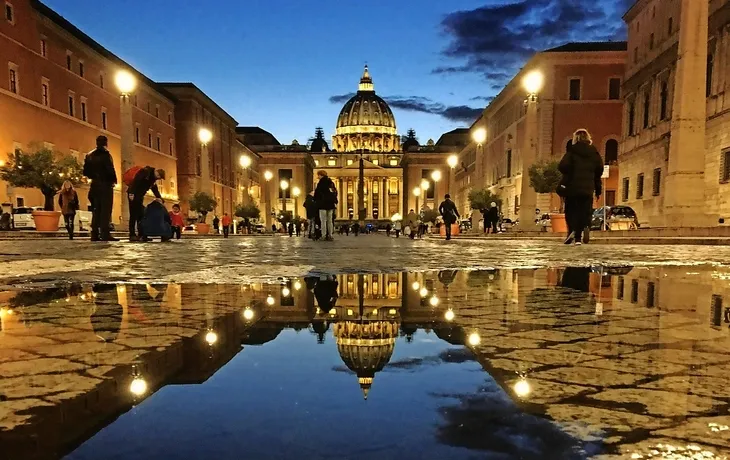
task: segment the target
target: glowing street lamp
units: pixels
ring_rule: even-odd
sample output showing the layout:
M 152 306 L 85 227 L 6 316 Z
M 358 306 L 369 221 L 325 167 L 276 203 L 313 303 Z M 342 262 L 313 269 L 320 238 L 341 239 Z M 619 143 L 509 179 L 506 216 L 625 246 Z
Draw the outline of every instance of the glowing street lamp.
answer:
M 212 133 L 209 129 L 205 128 L 200 128 L 198 134 L 199 141 L 200 141 L 203 146 L 207 146 L 207 145 L 212 139 Z
M 538 70 L 534 70 L 525 75 L 522 81 L 523 87 L 528 93 L 529 96 L 535 96 L 539 93 L 542 88 L 544 84 L 544 76 L 542 72 Z
M 297 218 L 298 210 L 298 197 L 299 197 L 301 193 L 301 189 L 300 188 L 296 186 L 292 188 L 292 195 L 294 198 L 294 218 Z
M 246 169 L 250 167 L 252 163 L 252 160 L 250 156 L 246 155 L 242 155 L 239 161 L 242 168 Z
M 453 154 L 448 157 L 447 162 L 448 166 L 452 169 L 456 168 L 457 165 L 459 160 L 458 155 L 454 154 Z
M 271 216 L 271 211 L 272 207 L 270 199 L 270 188 L 269 183 L 273 178 L 273 172 L 267 169 L 264 173 L 264 178 L 266 182 L 264 189 L 264 193 L 265 207 L 264 219 L 267 231 L 270 228 L 271 224 L 270 220 Z
M 522 155 L 523 173 L 530 166 L 540 159 L 537 147 L 537 140 L 539 133 L 538 94 L 543 89 L 545 77 L 543 73 L 537 69 L 527 73 L 522 80 L 523 89 L 527 92 L 524 136 L 525 142 Z M 523 181 L 520 195 L 519 230 L 527 230 L 534 229 L 534 220 L 535 211 L 538 207 L 537 194 L 533 188 L 529 186 L 529 181 Z
M 431 177 L 434 182 L 438 182 L 441 180 L 442 176 L 442 174 L 440 170 L 434 170 L 431 175 Z
M 134 147 L 134 139 L 132 107 L 130 95 L 133 93 L 137 85 L 136 77 L 127 70 L 119 70 L 115 75 L 114 82 L 120 94 L 120 137 L 121 149 L 122 171 L 126 171 L 134 165 L 133 155 Z M 122 200 L 122 228 L 128 228 L 129 210 L 129 202 L 126 198 Z
M 269 295 L 266 300 L 266 302 L 269 306 L 273 306 L 275 302 L 275 300 L 273 296 Z
M 424 191 L 428 191 L 430 187 L 430 183 L 425 179 L 423 179 L 420 184 L 420 188 L 424 190 Z
M 114 81 L 116 86 L 120 93 L 124 96 L 129 96 L 135 89 L 137 84 L 136 79 L 132 73 L 126 70 L 121 70 L 116 73 Z
M 271 171 L 267 170 L 264 174 L 264 177 L 267 182 L 272 180 L 271 179 L 273 178 L 273 174 Z
M 287 200 L 286 195 L 286 191 L 288 190 L 290 185 L 288 181 L 284 179 L 280 181 L 280 188 L 282 191 L 282 214 L 286 213 L 286 204 Z
M 483 145 L 486 140 L 487 134 L 487 132 L 485 128 L 481 127 L 472 132 L 472 137 L 473 141 L 477 143 L 479 147 L 480 146 Z

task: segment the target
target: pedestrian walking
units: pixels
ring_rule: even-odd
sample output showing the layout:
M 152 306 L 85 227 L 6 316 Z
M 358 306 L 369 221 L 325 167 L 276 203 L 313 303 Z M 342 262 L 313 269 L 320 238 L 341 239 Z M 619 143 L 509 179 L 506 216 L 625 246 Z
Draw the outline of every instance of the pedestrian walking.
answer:
M 163 169 L 156 169 L 151 166 L 146 166 L 138 170 L 129 184 L 127 191 L 129 203 L 129 241 L 146 240 L 141 223 L 143 219 L 145 210 L 144 203 L 144 198 L 148 191 L 151 191 L 155 197 L 160 203 L 164 202 L 157 186 L 157 181 L 165 178 L 166 174 Z
M 316 222 L 315 223 L 318 211 L 317 204 L 314 197 L 314 192 L 312 191 L 307 195 L 305 199 L 304 206 L 306 211 L 306 215 L 308 222 L 308 236 L 310 239 L 314 239 Z
M 396 238 L 399 238 L 402 228 L 402 224 L 401 221 L 396 221 L 394 226 L 395 234 Z
M 489 232 L 486 228 L 491 228 L 493 234 L 499 233 L 498 232 L 499 214 L 499 210 L 496 202 L 491 202 L 490 207 L 487 211 L 487 213 L 485 216 L 485 231 L 488 235 Z
M 319 180 L 314 195 L 315 201 L 319 210 L 323 236 L 326 241 L 333 241 L 334 219 L 334 211 L 338 202 L 337 191 L 333 181 L 329 178 L 326 171 L 321 170 L 317 173 Z
M 175 238 L 179 240 L 181 237 L 182 229 L 184 225 L 183 217 L 182 217 L 180 205 L 178 204 L 174 204 L 170 213 L 171 227 L 172 233 Z
M 220 234 L 220 226 L 219 228 L 220 220 L 216 213 L 213 219 L 212 223 L 216 234 Z
M 355 237 L 359 236 L 361 229 L 359 222 L 355 222 L 352 226 L 352 230 L 354 234 Z
M 91 241 L 118 241 L 111 236 L 110 227 L 113 203 L 114 187 L 117 183 L 117 177 L 111 154 L 108 150 L 108 139 L 104 136 L 98 136 L 96 140 L 96 149 L 89 153 L 85 158 L 83 173 L 91 182 L 89 193 L 89 198 L 92 208 Z
M 593 196 L 600 198 L 602 191 L 601 177 L 603 170 L 603 161 L 598 151 L 592 144 L 591 136 L 586 129 L 579 129 L 574 133 L 572 144 L 567 150 L 559 165 L 559 169 L 563 176 L 559 187 L 558 194 L 565 198 L 565 211 L 568 234 L 564 244 L 574 244 L 588 243 L 588 233 L 584 231 L 589 227 L 592 212 Z
M 452 236 L 452 225 L 457 222 L 460 217 L 458 210 L 455 204 L 451 199 L 449 194 L 446 194 L 444 201 L 440 204 L 439 208 L 439 212 L 443 218 L 445 229 L 446 240 L 451 240 Z
M 295 229 L 296 231 L 296 236 L 299 237 L 301 236 L 301 231 L 302 223 L 297 221 Z
M 74 224 L 76 212 L 79 208 L 79 202 L 78 195 L 71 182 L 69 181 L 65 181 L 59 194 L 59 198 L 58 202 L 63 216 L 66 229 L 70 240 L 73 240 L 74 232 Z
M 386 226 L 385 231 L 386 229 L 386 236 L 389 238 L 392 230 L 392 226 L 389 222 Z
M 294 223 L 291 221 L 290 221 L 287 226 L 289 237 L 293 237 L 294 231 Z
M 413 240 L 415 236 L 415 231 L 417 228 L 419 218 L 414 209 L 411 209 L 406 218 L 406 225 L 408 229 L 408 233 L 403 232 Z
M 223 232 L 224 238 L 228 238 L 229 235 L 232 222 L 231 218 L 226 211 L 221 219 L 221 223 L 223 228 Z

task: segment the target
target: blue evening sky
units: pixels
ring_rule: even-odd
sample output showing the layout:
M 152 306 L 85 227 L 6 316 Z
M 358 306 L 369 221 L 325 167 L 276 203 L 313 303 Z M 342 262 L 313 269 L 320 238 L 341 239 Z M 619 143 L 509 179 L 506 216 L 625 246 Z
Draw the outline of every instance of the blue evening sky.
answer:
M 584 0 L 214 0 L 202 1 L 182 0 L 44 0 L 45 3 L 106 47 L 155 81 L 192 81 L 243 125 L 257 125 L 272 132 L 282 143 L 297 139 L 304 144 L 318 125 L 323 127 L 328 138 L 334 132 L 336 119 L 343 102 L 331 103 L 330 97 L 355 92 L 365 62 L 369 65 L 378 95 L 400 101 L 392 106 L 400 134 L 413 127 L 422 143 L 459 126 L 469 126 L 478 112 L 532 52 L 533 44 L 519 29 L 537 30 L 535 47 L 556 44 L 576 38 L 569 30 L 581 28 L 580 39 L 612 37 L 621 20 L 618 12 L 628 0 L 599 0 L 614 26 L 597 32 L 584 24 L 567 25 L 564 31 L 555 31 L 546 18 L 573 14 Z M 545 27 L 544 36 L 539 37 L 539 27 Z M 499 49 L 509 42 L 510 50 Z M 522 47 L 514 53 L 514 43 Z

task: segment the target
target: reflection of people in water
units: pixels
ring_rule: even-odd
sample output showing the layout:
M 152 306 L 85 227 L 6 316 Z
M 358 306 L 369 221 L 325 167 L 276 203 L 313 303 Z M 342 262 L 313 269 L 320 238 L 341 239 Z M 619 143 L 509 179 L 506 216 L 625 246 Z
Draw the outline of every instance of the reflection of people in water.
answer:
M 92 327 L 96 335 L 106 342 L 114 341 L 120 332 L 123 312 L 123 307 L 118 301 L 117 290 L 116 285 L 95 285 L 92 290 L 96 293 L 95 302 L 95 308 L 90 318 Z
M 569 267 L 564 270 L 561 285 L 563 287 L 568 288 L 583 292 L 589 292 L 589 282 L 590 268 L 586 267 Z
M 338 295 L 337 293 L 338 283 L 335 276 L 326 275 L 328 276 L 321 277 L 314 288 L 314 294 L 318 304 L 322 312 L 328 312 L 335 307 L 337 301 Z
M 312 328 L 313 332 L 317 335 L 317 343 L 322 345 L 325 341 L 325 336 L 329 328 L 329 324 L 326 320 L 322 319 L 317 319 L 312 321 Z
M 441 283 L 447 287 L 454 281 L 456 276 L 458 272 L 457 270 L 441 270 L 438 274 L 438 278 Z
M 153 285 L 132 284 L 127 286 L 128 304 L 130 310 L 130 314 L 139 320 L 145 320 L 155 314 L 159 313 L 167 287 L 165 284 L 157 284 Z

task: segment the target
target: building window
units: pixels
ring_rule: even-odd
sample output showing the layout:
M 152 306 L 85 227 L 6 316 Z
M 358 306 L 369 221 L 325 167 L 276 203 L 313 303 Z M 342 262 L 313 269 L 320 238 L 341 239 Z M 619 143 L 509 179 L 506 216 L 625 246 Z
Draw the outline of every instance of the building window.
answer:
M 605 164 L 609 165 L 616 164 L 618 159 L 618 149 L 619 145 L 617 140 L 613 139 L 609 139 L 605 145 Z
M 636 197 L 637 199 L 641 199 L 643 198 L 644 188 L 644 174 L 642 173 L 637 175 L 637 184 Z
M 569 86 L 569 100 L 581 100 L 581 80 L 576 78 L 573 79 L 570 79 Z
M 674 32 L 673 27 L 673 19 L 671 16 L 668 20 L 668 36 L 671 36 L 673 33 Z
M 107 113 L 105 108 L 102 108 L 101 117 L 102 125 L 102 129 L 106 130 L 108 129 L 107 122 Z
M 140 142 L 140 129 L 138 125 L 136 128 L 135 126 L 135 142 L 138 143 Z
M 707 66 L 706 71 L 707 75 L 706 86 L 706 97 L 709 97 L 712 93 L 713 76 L 714 62 L 714 56 L 712 53 L 708 53 L 707 60 Z
M 657 168 L 653 170 L 652 187 L 652 196 L 656 196 L 660 195 L 661 183 L 661 168 Z
M 317 168 L 320 164 L 319 160 L 314 160 L 315 166 L 317 166 Z
M 46 39 L 41 39 L 40 42 L 40 52 L 42 56 L 43 57 L 47 57 L 47 43 Z
M 632 280 L 631 283 L 631 295 L 630 299 L 631 303 L 637 303 L 638 301 L 638 280 Z
M 336 166 L 336 159 L 328 159 L 327 164 L 329 166 Z
M 630 182 L 628 177 L 624 178 L 623 177 L 622 196 L 622 201 L 626 202 L 627 200 L 628 202 L 629 194 L 629 190 Z
M 81 112 L 81 118 L 83 121 L 87 121 L 87 99 L 82 97 L 81 100 L 80 104 Z
M 156 147 L 157 151 L 161 151 L 161 139 L 159 135 L 156 138 Z
M 378 164 L 379 166 L 379 161 L 378 159 L 374 159 L 373 158 L 372 163 L 377 166 Z
M 629 103 L 628 114 L 628 132 L 629 136 L 633 136 L 635 133 L 635 101 L 631 100 Z
M 80 77 L 84 77 L 84 65 L 83 61 L 80 61 L 79 64 L 79 75 Z
M 608 96 L 609 100 L 620 100 L 621 78 L 609 78 L 609 87 Z
M 105 84 L 104 74 L 100 73 L 99 79 L 100 83 L 100 86 L 103 90 L 105 86 Z
M 172 125 L 172 112 L 168 112 L 167 119 L 168 124 L 171 125 Z
M 647 88 L 644 95 L 643 108 L 643 128 L 645 129 L 649 127 L 650 117 L 650 106 L 651 102 L 650 93 L 651 93 L 650 88 Z
M 13 5 L 9 2 L 5 2 L 5 14 L 6 20 L 12 24 L 16 23 L 15 22 L 14 9 Z
M 633 57 L 633 61 L 635 64 L 638 63 L 638 47 L 636 47 L 634 48 Z
M 726 149 L 721 152 L 720 183 L 726 183 L 730 182 L 730 149 Z
M 616 191 L 614 190 L 608 190 L 604 192 L 605 194 L 605 200 L 606 206 L 611 206 L 609 207 L 615 206 L 616 202 Z
M 348 166 L 353 164 L 353 160 L 352 159 L 348 159 L 347 162 L 347 164 Z
M 646 307 L 649 308 L 654 308 L 655 304 L 655 296 L 656 286 L 654 282 L 648 282 L 647 285 L 647 290 Z
M 74 116 L 75 110 L 75 99 L 73 93 L 68 94 L 68 112 L 70 116 Z
M 168 144 L 169 150 L 169 154 L 172 155 L 173 155 L 173 141 L 171 138 L 169 141 L 169 146 Z
M 148 147 L 151 148 L 152 148 L 152 133 L 148 133 Z
M 9 88 L 11 92 L 17 94 L 18 92 L 18 81 L 17 66 L 11 64 L 11 66 L 9 69 Z
M 396 159 L 391 159 L 389 162 L 390 166 L 398 166 L 398 160 Z
M 151 113 L 151 105 L 149 101 L 148 101 L 146 105 L 147 113 Z
M 72 54 L 69 50 L 68 52 L 67 50 L 66 63 L 67 70 L 71 71 L 72 69 Z
M 506 164 L 507 176 L 508 178 L 512 176 L 512 150 L 508 148 L 507 153 Z
M 618 300 L 623 300 L 624 296 L 625 282 L 625 280 L 623 276 L 619 276 L 618 279 L 617 288 L 617 292 L 616 296 Z
M 23 207 L 25 206 L 24 197 L 16 197 L 16 207 Z
M 159 118 L 160 110 L 159 105 L 156 105 L 155 110 L 155 117 L 158 118 Z
M 49 106 L 49 84 L 48 80 L 44 79 L 42 82 L 42 97 L 41 101 L 44 106 Z
M 661 82 L 660 97 L 660 120 L 667 120 L 668 89 L 668 85 L 666 81 Z
M 654 46 L 654 40 L 655 36 L 654 33 L 652 33 L 650 34 L 649 45 L 649 49 L 652 50 L 653 50 Z

